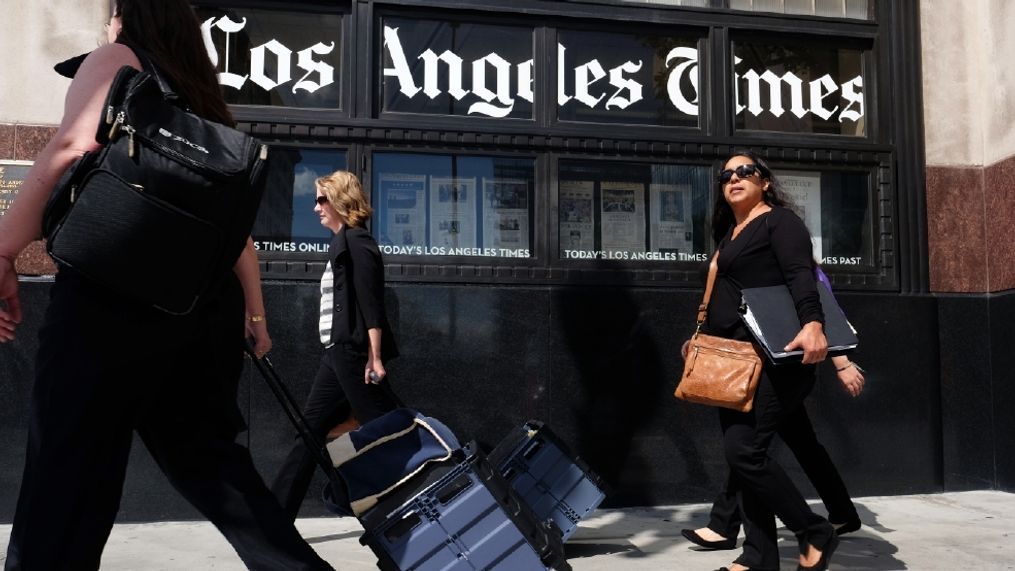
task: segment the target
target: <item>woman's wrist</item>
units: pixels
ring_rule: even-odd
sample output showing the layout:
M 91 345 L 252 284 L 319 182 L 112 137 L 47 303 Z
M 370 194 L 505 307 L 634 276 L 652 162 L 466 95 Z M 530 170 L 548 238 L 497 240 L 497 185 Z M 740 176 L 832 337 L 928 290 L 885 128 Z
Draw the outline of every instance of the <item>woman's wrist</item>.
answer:
M 266 319 L 264 313 L 251 313 L 247 315 L 247 320 L 255 323 L 260 322 L 264 322 Z
M 847 363 L 847 364 L 841 367 L 836 367 L 836 372 L 842 372 L 854 366 L 854 363 L 850 362 Z

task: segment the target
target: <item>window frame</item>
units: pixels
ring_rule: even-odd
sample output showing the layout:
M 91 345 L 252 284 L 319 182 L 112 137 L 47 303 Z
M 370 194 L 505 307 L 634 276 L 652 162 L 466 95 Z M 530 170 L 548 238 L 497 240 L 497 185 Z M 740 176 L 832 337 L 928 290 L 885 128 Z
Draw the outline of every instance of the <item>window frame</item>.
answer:
M 354 63 L 355 42 L 353 37 L 354 23 L 354 14 L 353 5 L 357 0 L 348 0 L 337 2 L 328 2 L 324 0 L 303 0 L 291 3 L 280 0 L 192 0 L 191 4 L 195 7 L 211 9 L 219 8 L 250 9 L 285 12 L 311 12 L 315 9 L 325 10 L 329 13 L 340 14 L 342 18 L 341 36 L 339 46 L 341 50 L 341 68 L 335 70 L 336 80 L 340 82 L 340 108 L 336 109 L 297 107 L 271 106 L 243 104 L 230 104 L 230 109 L 236 121 L 253 121 L 270 123 L 280 121 L 299 121 L 311 123 L 334 121 L 352 118 L 356 115 L 354 92 L 354 76 L 348 76 L 347 71 Z
M 356 60 L 355 67 L 345 66 L 343 84 L 357 93 L 348 117 L 327 117 L 315 111 L 308 116 L 280 116 L 253 109 L 241 128 L 277 143 L 340 145 L 347 149 L 349 167 L 371 188 L 372 165 L 369 158 L 375 152 L 432 152 L 444 154 L 535 158 L 532 258 L 416 257 L 385 257 L 391 281 L 546 285 L 558 283 L 699 287 L 695 262 L 624 262 L 620 269 L 573 268 L 574 260 L 559 260 L 558 167 L 561 159 L 626 161 L 673 164 L 717 164 L 735 148 L 747 147 L 762 153 L 774 167 L 808 170 L 858 170 L 870 172 L 877 209 L 871 239 L 879 264 L 873 272 L 857 273 L 833 266 L 828 274 L 836 285 L 859 290 L 926 288 L 926 216 L 910 210 L 923 202 L 917 180 L 900 179 L 898 173 L 920 170 L 919 110 L 895 104 L 900 92 L 919 101 L 920 82 L 909 80 L 902 86 L 888 80 L 905 69 L 915 45 L 901 41 L 919 33 L 915 12 L 883 0 L 872 0 L 875 17 L 866 21 L 708 8 L 634 4 L 617 0 L 522 0 L 509 6 L 490 0 L 391 0 L 379 5 L 370 0 L 350 0 L 352 16 L 344 22 L 366 22 L 344 38 L 354 45 L 345 52 Z M 534 29 L 535 57 L 552 63 L 536 68 L 535 120 L 475 118 L 377 117 L 380 68 L 378 32 L 384 15 L 430 19 L 451 18 L 475 23 L 486 18 L 511 25 L 529 25 Z M 707 29 L 699 43 L 702 101 L 701 128 L 684 133 L 680 129 L 583 122 L 566 125 L 556 122 L 555 58 L 557 31 L 579 27 L 606 30 L 615 19 L 628 19 L 631 27 L 679 25 L 686 29 Z M 845 42 L 866 42 L 863 67 L 867 126 L 863 137 L 734 130 L 733 112 L 732 38 L 742 40 L 752 34 L 770 37 L 788 35 L 838 47 Z M 291 255 L 270 258 L 276 265 L 295 258 Z M 799 34 L 800 23 L 807 23 L 807 34 Z M 885 30 L 885 26 L 897 22 L 899 29 Z M 299 272 L 285 275 L 299 280 Z

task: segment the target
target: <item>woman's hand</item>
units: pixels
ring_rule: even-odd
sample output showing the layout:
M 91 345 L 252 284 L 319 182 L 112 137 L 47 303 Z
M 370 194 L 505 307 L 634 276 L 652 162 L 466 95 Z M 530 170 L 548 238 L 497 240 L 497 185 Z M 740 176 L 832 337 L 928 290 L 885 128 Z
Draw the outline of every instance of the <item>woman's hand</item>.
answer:
M 18 282 L 13 259 L 0 254 L 0 303 L 0 343 L 4 343 L 15 339 L 14 332 L 22 317 L 20 301 L 18 293 Z
M 364 372 L 364 382 L 367 384 L 380 384 L 386 376 L 386 371 L 382 361 L 380 358 L 369 357 Z
M 272 341 L 268 333 L 266 322 L 262 315 L 260 319 L 255 321 L 247 318 L 245 327 L 246 337 L 253 340 L 254 352 L 257 358 L 261 358 L 271 350 L 272 346 Z
M 844 388 L 851 396 L 856 397 L 860 395 L 864 387 L 865 379 L 860 368 L 848 360 L 845 356 L 840 356 L 832 359 L 834 366 L 835 364 L 837 377 Z
M 827 354 L 827 341 L 823 331 L 823 326 L 818 320 L 806 323 L 797 335 L 783 350 L 790 351 L 802 349 L 804 353 L 802 364 L 814 364 L 823 361 Z

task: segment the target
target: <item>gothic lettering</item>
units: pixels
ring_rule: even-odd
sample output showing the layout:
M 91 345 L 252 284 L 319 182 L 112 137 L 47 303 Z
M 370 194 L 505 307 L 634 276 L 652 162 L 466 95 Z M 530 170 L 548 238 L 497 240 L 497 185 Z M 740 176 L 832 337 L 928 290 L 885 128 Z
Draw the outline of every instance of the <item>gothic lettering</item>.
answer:
M 237 90 L 241 89 L 248 79 L 266 91 L 277 89 L 293 80 L 292 68 L 293 50 L 274 38 L 250 50 L 250 60 L 251 68 L 247 74 L 240 75 L 231 71 L 231 50 L 234 44 L 228 37 L 245 29 L 247 21 L 246 17 L 237 23 L 227 16 L 206 19 L 201 25 L 202 35 L 206 50 L 213 65 L 218 67 L 220 59 L 212 34 L 215 29 L 226 34 L 224 61 L 218 77 L 220 84 Z M 334 83 L 334 67 L 322 61 L 315 60 L 314 56 L 330 55 L 334 50 L 335 42 L 328 44 L 319 42 L 296 53 L 296 66 L 305 72 L 294 84 L 291 89 L 293 93 L 302 90 L 311 93 Z M 268 77 L 269 64 L 274 61 L 275 77 Z M 315 73 L 319 81 L 313 82 L 310 78 Z

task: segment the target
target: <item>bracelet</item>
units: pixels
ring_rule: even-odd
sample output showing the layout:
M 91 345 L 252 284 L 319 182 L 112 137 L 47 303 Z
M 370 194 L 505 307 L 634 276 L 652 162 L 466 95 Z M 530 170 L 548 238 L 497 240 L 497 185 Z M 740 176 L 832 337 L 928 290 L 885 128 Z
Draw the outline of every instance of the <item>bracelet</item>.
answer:
M 851 367 L 855 366 L 855 364 L 851 362 L 845 366 L 841 368 L 836 368 L 836 372 L 841 372 Z
M 248 320 L 252 322 L 260 322 L 265 321 L 265 316 L 262 314 L 249 315 Z

